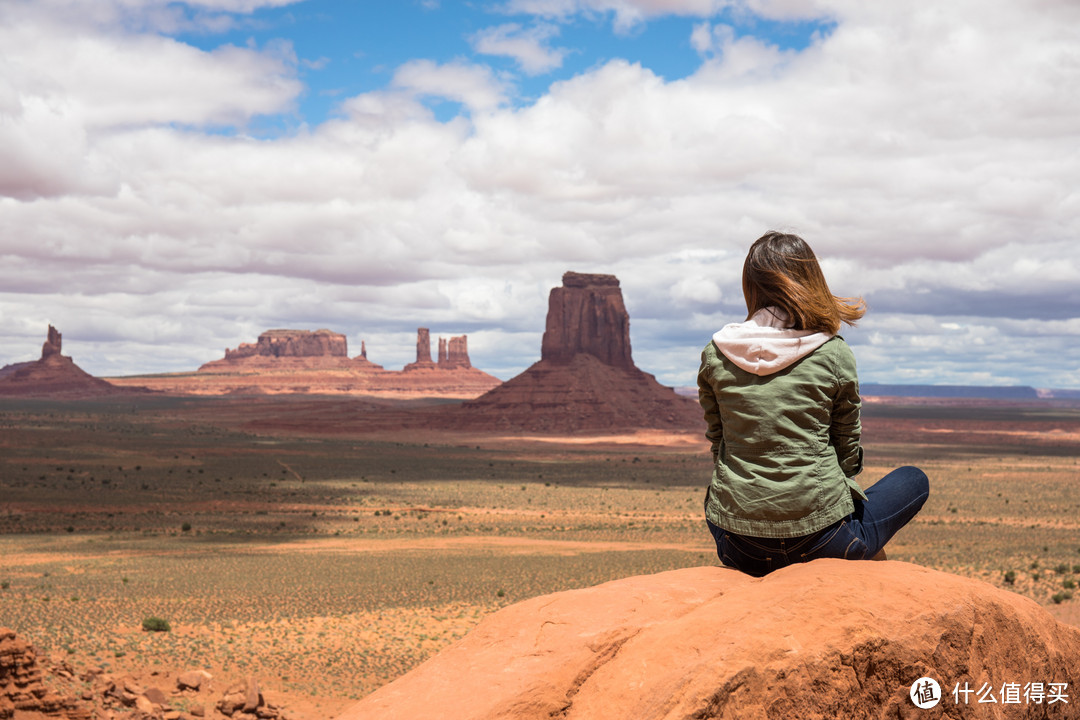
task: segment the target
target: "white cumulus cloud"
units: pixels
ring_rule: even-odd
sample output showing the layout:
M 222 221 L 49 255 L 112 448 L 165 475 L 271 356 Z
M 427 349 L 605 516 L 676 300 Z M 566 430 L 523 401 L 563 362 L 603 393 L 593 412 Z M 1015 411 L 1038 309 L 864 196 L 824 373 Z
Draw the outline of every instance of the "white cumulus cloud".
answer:
M 524 28 L 515 22 L 479 30 L 470 37 L 470 41 L 475 51 L 482 54 L 509 57 L 515 60 L 524 72 L 530 75 L 543 74 L 561 66 L 567 51 L 563 49 L 548 47 L 548 41 L 557 36 L 559 31 L 555 25 L 545 24 Z
M 643 65 L 616 58 L 551 85 L 530 105 L 515 108 L 507 80 L 476 60 L 402 62 L 383 88 L 345 98 L 335 119 L 271 140 L 244 136 L 244 124 L 264 113 L 289 113 L 301 88 L 290 46 L 226 47 L 209 53 L 124 21 L 63 22 L 27 3 L 0 3 L 0 341 L 9 362 L 37 353 L 47 322 L 58 325 L 75 360 L 99 374 L 190 369 L 270 327 L 331 328 L 367 342 L 369 358 L 390 368 L 410 360 L 410 336 L 420 325 L 448 335 L 468 332 L 475 365 L 509 376 L 538 358 L 547 294 L 566 270 L 617 274 L 629 307 L 635 359 L 666 383 L 691 385 L 701 347 L 720 325 L 745 316 L 738 275 L 747 245 L 769 227 L 799 232 L 821 257 L 834 293 L 865 296 L 871 311 L 849 337 L 865 381 L 963 382 L 965 378 L 1061 387 L 1080 384 L 1074 357 L 1080 348 L 1080 162 L 1080 95 L 1061 90 L 1080 84 L 1079 6 L 1072 2 L 873 3 L 836 0 L 742 3 L 740 11 L 775 18 L 814 16 L 836 24 L 798 52 L 725 29 L 708 3 L 533 1 L 536 15 L 611 12 L 638 23 L 670 12 L 698 18 L 686 38 L 702 55 L 697 72 L 670 82 Z M 430 109 L 440 98 L 469 110 L 449 120 Z M 255 5 L 220 3 L 206 9 L 225 12 Z

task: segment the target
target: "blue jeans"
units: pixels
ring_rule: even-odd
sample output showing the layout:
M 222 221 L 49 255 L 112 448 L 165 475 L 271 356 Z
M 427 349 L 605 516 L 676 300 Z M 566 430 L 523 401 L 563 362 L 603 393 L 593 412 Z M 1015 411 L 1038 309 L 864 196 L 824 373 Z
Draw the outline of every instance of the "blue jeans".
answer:
M 897 532 L 919 512 L 929 495 L 929 482 L 924 472 L 915 467 L 905 466 L 892 471 L 866 490 L 867 501 L 854 496 L 855 512 L 823 529 L 805 536 L 790 538 L 766 538 L 746 536 L 728 532 L 707 521 L 717 547 L 717 554 L 723 564 L 758 577 L 785 566 L 820 558 L 836 558 L 858 560 L 873 558 Z

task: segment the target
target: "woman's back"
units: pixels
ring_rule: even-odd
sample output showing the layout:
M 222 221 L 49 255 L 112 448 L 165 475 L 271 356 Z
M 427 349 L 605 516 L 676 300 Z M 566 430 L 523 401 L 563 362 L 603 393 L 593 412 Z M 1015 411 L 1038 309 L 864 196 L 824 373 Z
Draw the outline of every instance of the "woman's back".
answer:
M 749 314 L 745 322 L 726 325 L 703 350 L 698 376 L 699 398 L 708 427 L 706 436 L 712 443 L 714 465 L 705 505 L 706 518 L 722 561 L 755 574 L 816 557 L 860 558 L 877 554 L 893 533 L 921 508 L 928 492 L 925 474 L 913 467 L 892 472 L 866 493 L 853 479 L 862 469 L 860 402 L 854 353 L 837 333 L 842 321 L 852 324 L 866 312 L 862 300 L 833 297 L 811 248 L 798 236 L 769 232 L 752 245 L 743 268 L 743 289 Z

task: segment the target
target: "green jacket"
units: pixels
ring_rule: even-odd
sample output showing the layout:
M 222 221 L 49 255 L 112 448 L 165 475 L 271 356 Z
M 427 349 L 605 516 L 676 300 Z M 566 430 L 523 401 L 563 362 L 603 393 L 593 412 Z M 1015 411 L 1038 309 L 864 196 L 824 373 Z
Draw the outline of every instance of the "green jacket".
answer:
M 844 339 L 835 335 L 782 369 L 762 375 L 742 368 L 710 342 L 704 350 L 698 376 L 699 398 L 708 427 L 706 436 L 712 443 L 714 468 L 705 506 L 706 516 L 713 524 L 736 534 L 772 538 L 801 537 L 823 528 L 854 512 L 853 493 L 865 499 L 865 494 L 852 478 L 862 470 L 862 450 L 860 444 L 860 401 L 854 356 Z

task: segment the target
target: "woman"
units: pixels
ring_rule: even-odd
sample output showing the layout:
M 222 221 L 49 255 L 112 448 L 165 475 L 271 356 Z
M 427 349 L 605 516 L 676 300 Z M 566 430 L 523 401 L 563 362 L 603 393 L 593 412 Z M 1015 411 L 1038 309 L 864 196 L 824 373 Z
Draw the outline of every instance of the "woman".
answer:
M 853 325 L 866 312 L 862 299 L 838 298 L 831 294 L 813 250 L 797 235 L 768 232 L 751 246 L 743 266 L 743 290 L 748 312 L 746 322 L 726 325 L 705 348 L 698 376 L 699 400 L 705 415 L 715 466 L 705 502 L 706 518 L 722 563 L 758 577 L 790 564 L 825 557 L 852 559 L 884 559 L 883 545 L 920 510 L 928 495 L 928 479 L 917 467 L 895 469 L 864 492 L 853 478 L 861 471 L 863 455 L 860 443 L 860 401 L 854 356 L 839 333 L 841 322 Z

